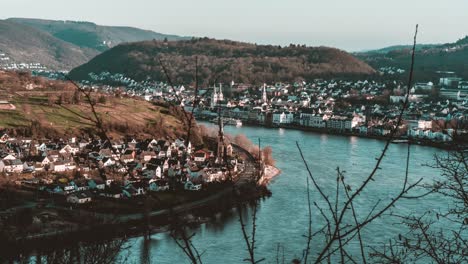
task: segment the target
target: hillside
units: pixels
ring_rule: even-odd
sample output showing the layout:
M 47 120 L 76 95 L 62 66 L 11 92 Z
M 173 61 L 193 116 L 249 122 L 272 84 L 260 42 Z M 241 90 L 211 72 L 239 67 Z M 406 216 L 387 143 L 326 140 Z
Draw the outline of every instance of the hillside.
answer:
M 260 45 L 224 40 L 203 38 L 183 41 L 150 41 L 121 44 L 97 56 L 89 62 L 72 70 L 70 76 L 76 80 L 87 79 L 90 72 L 98 73 L 106 71 L 113 73 L 122 73 L 136 80 L 143 80 L 149 77 L 155 80 L 166 80 L 157 58 L 161 58 L 165 63 L 174 82 L 183 83 L 189 83 L 193 81 L 195 72 L 195 56 L 199 58 L 200 68 L 199 75 L 201 80 L 215 82 L 230 82 L 257 83 L 283 81 L 290 81 L 296 79 L 306 79 L 329 76 L 346 76 L 369 75 L 375 72 L 370 66 L 341 50 L 324 47 L 309 47 L 294 45 L 285 47 L 266 45 Z
M 436 45 L 428 45 L 417 49 L 416 55 L 415 72 L 414 77 L 418 80 L 436 80 L 437 76 L 436 71 L 452 71 L 462 78 L 468 79 L 468 37 L 463 38 L 457 41 L 458 42 Z M 411 47 L 407 46 L 383 52 L 371 51 L 355 55 L 375 68 L 386 67 L 390 66 L 408 70 L 410 65 L 411 53 Z
M 74 88 L 70 83 L 48 80 L 36 77 L 32 77 L 27 73 L 10 72 L 0 71 L 0 130 L 8 129 L 15 134 L 40 137 L 52 137 L 66 135 L 77 135 L 83 133 L 94 134 L 95 128 L 87 118 L 83 118 L 92 116 L 89 105 L 83 97 Z M 94 99 L 98 101 L 97 111 L 101 116 L 105 126 L 108 130 L 110 135 L 116 137 L 126 135 L 153 137 L 166 137 L 175 138 L 184 136 L 184 130 L 181 112 L 175 108 L 152 104 L 146 101 L 130 98 L 118 98 L 110 95 L 96 94 Z M 201 140 L 195 130 L 193 138 L 195 143 Z
M 6 20 L 0 20 L 0 52 L 4 53 L 10 58 L 12 62 L 21 63 L 39 63 L 50 69 L 59 70 L 70 70 L 88 61 L 98 54 L 122 42 L 130 42 L 155 39 L 160 40 L 166 39 L 173 40 L 183 39 L 183 37 L 172 35 L 167 35 L 137 28 L 125 27 L 100 26 L 90 22 L 59 21 L 21 18 L 11 18 Z
M 130 27 L 106 26 L 97 25 L 91 22 L 63 21 L 22 18 L 11 18 L 7 20 L 16 23 L 26 25 L 48 33 L 57 38 L 75 45 L 82 48 L 89 48 L 98 51 L 104 51 L 123 42 L 133 42 L 147 40 L 162 40 L 166 38 L 169 40 L 179 40 L 185 38 L 179 36 L 162 34 L 148 30 L 144 30 Z
M 83 49 L 74 45 L 58 39 L 47 33 L 28 26 L 15 23 L 10 21 L 0 20 L 0 51 L 7 54 L 13 61 L 17 62 L 40 63 L 50 68 L 60 70 L 65 69 L 69 69 L 86 62 L 99 52 L 88 49 Z
M 390 52 L 407 49 L 412 49 L 412 45 L 393 45 L 395 46 L 391 46 L 379 49 L 373 50 L 369 50 L 361 52 L 357 52 L 356 54 L 366 53 L 367 54 L 375 53 L 378 54 L 386 54 Z M 437 46 L 437 44 L 417 44 L 416 46 L 416 50 L 420 50 L 430 48 Z

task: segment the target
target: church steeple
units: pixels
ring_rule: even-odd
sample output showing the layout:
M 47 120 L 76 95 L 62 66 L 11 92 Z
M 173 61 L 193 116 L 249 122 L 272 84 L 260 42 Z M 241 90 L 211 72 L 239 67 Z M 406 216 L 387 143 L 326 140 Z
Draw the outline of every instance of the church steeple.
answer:
M 213 107 L 213 108 L 217 105 L 218 101 L 218 94 L 216 89 L 216 85 L 214 85 L 213 89 L 214 89 L 211 100 L 211 107 Z
M 266 90 L 266 85 L 264 82 L 263 89 L 262 100 L 263 104 L 268 104 L 268 100 Z
M 219 114 L 218 119 L 218 125 L 219 129 L 218 133 L 217 152 L 217 156 L 216 163 L 220 164 L 223 163 L 224 159 L 226 146 L 224 145 L 226 144 L 224 136 L 224 130 L 222 117 Z
M 224 126 L 222 117 L 219 117 L 218 119 L 218 123 L 219 131 L 218 133 L 221 138 L 224 138 Z
M 223 93 L 222 90 L 222 84 L 220 83 L 219 91 L 218 95 L 218 99 L 219 101 L 223 101 L 224 99 Z

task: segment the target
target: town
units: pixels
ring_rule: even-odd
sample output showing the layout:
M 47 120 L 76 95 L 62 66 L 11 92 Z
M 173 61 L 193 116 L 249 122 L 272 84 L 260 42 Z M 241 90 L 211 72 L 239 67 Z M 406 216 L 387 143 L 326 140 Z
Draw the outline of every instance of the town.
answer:
M 216 144 L 211 148 L 205 148 L 193 149 L 191 142 L 187 142 L 182 139 L 177 139 L 173 141 L 165 139 L 147 139 L 139 140 L 129 137 L 120 140 L 104 141 L 97 139 L 73 138 L 55 141 L 51 140 L 40 140 L 25 138 L 13 138 L 4 133 L 0 139 L 0 171 L 3 175 L 3 179 L 16 179 L 15 183 L 21 188 L 61 196 L 69 203 L 76 204 L 90 203 L 96 197 L 119 199 L 124 199 L 143 195 L 148 192 L 159 192 L 171 190 L 199 191 L 208 185 L 215 183 L 233 182 L 238 181 L 241 175 L 248 173 L 245 169 L 245 153 L 239 152 L 240 147 L 233 144 L 224 136 L 222 124 L 218 136 L 211 144 Z
M 8 55 L 0 50 L 0 69 L 11 70 L 25 70 L 29 71 L 34 70 L 39 71 L 43 71 L 47 70 L 47 67 L 36 62 L 16 62 L 11 59 Z
M 380 138 L 388 136 L 395 127 L 401 108 L 406 96 L 406 87 L 403 81 L 394 80 L 393 76 L 395 72 L 401 73 L 405 70 L 395 69 L 389 72 L 384 70 L 382 80 L 334 80 L 316 79 L 310 82 L 280 83 L 258 86 L 246 84 L 238 84 L 233 81 L 228 85 L 219 84 L 203 87 L 196 96 L 193 89 L 187 89 L 183 85 L 172 87 L 166 83 L 150 81 L 139 82 L 126 77 L 122 74 L 111 74 L 107 72 L 90 75 L 92 81 L 84 81 L 83 84 L 109 93 L 122 92 L 129 96 L 141 97 L 148 101 L 163 101 L 180 103 L 189 112 L 193 112 L 197 119 L 211 121 L 221 114 L 228 124 L 242 124 L 294 128 L 322 132 Z M 432 81 L 414 83 L 408 97 L 409 104 L 403 115 L 403 121 L 395 132 L 394 138 L 413 141 L 419 143 L 439 143 L 450 142 L 457 136 L 465 133 L 468 93 L 468 81 L 458 78 L 454 72 L 437 72 L 440 81 L 435 85 Z M 100 85 L 109 82 L 121 84 L 118 86 Z M 200 102 L 192 110 L 194 101 Z
M 343 1 L 90 1 L 43 1 L 23 0 L 2 2 L 0 30 L 0 263 L 68 263 L 72 264 L 151 263 L 251 263 L 468 263 L 468 38 L 467 1 Z

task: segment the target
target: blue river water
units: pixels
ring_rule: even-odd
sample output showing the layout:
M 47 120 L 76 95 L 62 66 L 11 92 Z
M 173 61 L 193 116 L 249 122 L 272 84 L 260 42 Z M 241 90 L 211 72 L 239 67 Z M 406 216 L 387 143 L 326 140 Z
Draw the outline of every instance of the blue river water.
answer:
M 257 246 L 256 253 L 259 258 L 265 258 L 265 263 L 276 263 L 278 244 L 284 249 L 284 257 L 287 264 L 294 258 L 300 258 L 305 247 L 308 222 L 306 183 L 307 174 L 295 143 L 299 143 L 312 172 L 318 183 L 326 193 L 334 197 L 336 185 L 337 167 L 344 171 L 346 183 L 355 188 L 369 174 L 384 146 L 385 142 L 372 139 L 321 134 L 280 128 L 245 127 L 225 127 L 226 132 L 234 135 L 243 133 L 254 142 L 261 138 L 262 146 L 271 146 L 277 167 L 283 172 L 272 181 L 269 187 L 273 193 L 271 197 L 260 201 L 258 212 Z M 243 263 L 243 259 L 248 256 L 237 213 L 234 209 L 231 214 L 224 214 L 214 221 L 203 224 L 194 230 L 193 243 L 202 254 L 203 263 Z M 365 190 L 354 203 L 359 219 L 364 219 L 376 202 L 380 199 L 387 202 L 400 191 L 404 179 L 407 144 L 391 144 L 386 156 L 375 177 Z M 129 263 L 186 263 L 190 262 L 167 233 L 152 235 L 150 242 L 138 237 L 129 241 L 129 249 L 123 252 Z M 435 148 L 413 145 L 411 149 L 409 176 L 410 183 L 422 178 L 428 182 L 439 175 L 439 171 L 426 165 L 434 164 L 434 154 L 444 155 L 444 151 Z M 400 225 L 395 225 L 397 219 L 386 214 L 366 227 L 362 232 L 365 245 L 377 247 L 402 232 Z M 391 211 L 403 215 L 423 213 L 429 210 L 437 210 L 447 208 L 447 202 L 435 196 L 429 196 L 422 200 L 401 200 Z M 312 207 L 313 232 L 317 231 L 324 223 L 316 207 Z M 326 206 L 317 191 L 311 188 L 311 200 L 323 208 Z M 357 240 L 348 244 L 348 252 L 359 258 L 359 249 Z M 312 257 L 323 245 L 323 241 L 317 239 L 312 241 Z M 283 258 L 283 250 L 280 250 L 280 259 Z M 416 194 L 422 190 L 415 190 Z M 249 215 L 248 211 L 243 215 Z

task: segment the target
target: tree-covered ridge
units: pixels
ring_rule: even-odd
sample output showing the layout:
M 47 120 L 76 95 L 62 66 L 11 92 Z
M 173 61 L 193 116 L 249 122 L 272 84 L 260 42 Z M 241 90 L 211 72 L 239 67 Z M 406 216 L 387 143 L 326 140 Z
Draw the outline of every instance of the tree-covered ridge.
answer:
M 437 71 L 452 71 L 462 78 L 467 79 L 468 75 L 467 60 L 468 62 L 468 36 L 453 43 L 449 43 L 436 45 L 422 45 L 417 49 L 416 54 L 417 61 L 415 65 L 415 72 L 414 76 L 416 80 L 426 81 L 430 80 L 437 81 L 438 77 Z M 357 57 L 368 63 L 376 69 L 383 67 L 395 67 L 407 70 L 410 60 L 411 49 L 403 45 L 401 48 L 389 50 L 390 51 L 384 53 L 376 51 L 371 51 L 363 53 L 358 53 Z
M 181 83 L 189 83 L 193 81 L 195 72 L 195 57 L 198 57 L 200 65 L 200 78 L 214 82 L 228 82 L 233 81 L 247 83 L 257 83 L 281 81 L 292 81 L 296 79 L 305 79 L 335 75 L 367 75 L 375 73 L 371 67 L 347 53 L 337 49 L 325 47 L 308 47 L 300 45 L 292 45 L 285 47 L 269 45 L 261 45 L 225 40 L 218 40 L 206 38 L 194 39 L 184 41 L 150 41 L 122 44 L 98 56 L 89 62 L 73 70 L 70 75 L 76 79 L 86 79 L 91 72 L 98 73 L 106 71 L 113 73 L 123 73 L 136 80 L 142 80 L 149 78 L 162 81 L 165 77 L 160 66 L 159 59 L 163 60 L 176 82 Z
M 116 26 L 104 26 L 95 24 L 95 23 L 83 21 L 63 21 L 36 19 L 23 18 L 10 18 L 8 21 L 28 26 L 44 32 L 46 32 L 60 40 L 67 42 L 82 48 L 87 48 L 101 52 L 106 50 L 123 42 L 130 42 L 157 39 L 161 40 L 165 39 L 174 40 L 184 39 L 184 37 L 159 33 L 153 31 L 130 27 Z

